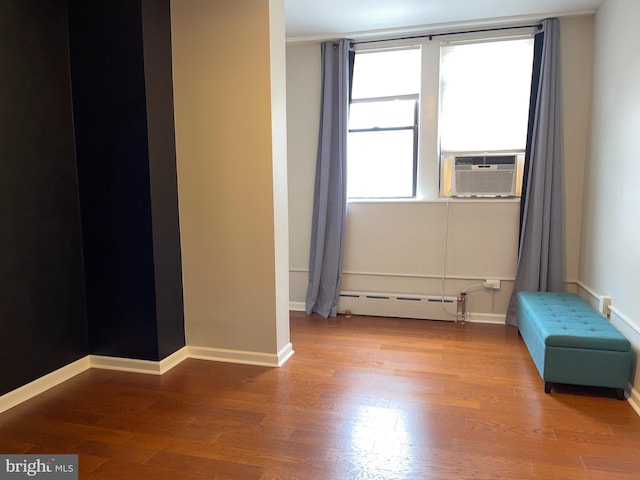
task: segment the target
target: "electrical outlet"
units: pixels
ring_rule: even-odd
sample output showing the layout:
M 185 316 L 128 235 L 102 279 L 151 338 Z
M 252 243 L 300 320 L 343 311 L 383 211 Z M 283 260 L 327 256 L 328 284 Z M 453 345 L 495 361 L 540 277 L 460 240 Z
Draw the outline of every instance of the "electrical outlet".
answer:
M 498 279 L 486 279 L 484 283 L 484 287 L 488 289 L 496 290 L 500 289 L 500 280 Z
M 611 297 L 607 296 L 599 296 L 599 301 L 598 310 L 600 314 L 605 315 L 609 315 L 610 313 Z

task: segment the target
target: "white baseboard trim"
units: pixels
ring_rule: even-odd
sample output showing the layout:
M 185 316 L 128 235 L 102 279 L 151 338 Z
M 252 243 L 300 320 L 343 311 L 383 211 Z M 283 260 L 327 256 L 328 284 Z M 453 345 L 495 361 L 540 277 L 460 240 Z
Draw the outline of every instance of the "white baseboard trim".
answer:
M 160 361 L 160 374 L 164 374 L 188 358 L 188 347 L 185 346 Z
M 571 293 L 578 294 L 579 290 L 579 282 L 576 280 L 565 280 L 564 282 L 565 290 L 567 293 Z
M 281 367 L 295 353 L 292 344 L 288 343 L 277 354 L 273 354 L 201 347 L 185 346 L 160 361 L 154 361 L 97 355 L 88 355 L 72 363 L 5 394 L 0 397 L 0 413 L 28 400 L 49 389 L 58 385 L 82 372 L 92 368 L 157 375 L 162 375 L 188 358 L 271 367 Z
M 282 348 L 278 353 L 278 367 L 280 367 L 286 363 L 286 361 L 290 359 L 291 357 L 295 352 L 293 349 L 292 343 L 290 342 Z
M 298 302 L 290 301 L 289 304 L 289 309 L 292 311 L 306 311 L 306 306 L 305 302 Z
M 611 315 L 611 323 L 615 326 L 625 330 L 623 332 L 632 344 L 640 348 L 640 328 L 623 313 L 612 304 L 609 308 Z
M 505 323 L 506 315 L 502 314 L 495 314 L 477 313 L 469 312 L 467 322 L 474 323 L 495 324 L 504 325 Z
M 90 368 L 90 364 L 89 355 L 58 369 L 8 393 L 0 396 L 0 413 L 5 411 L 25 401 L 30 399 L 63 382 Z
M 188 346 L 188 357 L 191 358 L 229 363 L 237 363 L 251 365 L 271 367 L 279 367 L 280 363 L 279 354 L 246 351 L 195 346 Z
M 628 388 L 630 392 L 630 395 L 627 399 L 628 402 L 637 414 L 640 416 L 640 393 L 638 390 L 634 389 L 632 385 L 630 383 Z
M 579 281 L 577 283 L 576 281 L 577 289 L 576 293 L 587 303 L 598 312 L 598 310 L 600 295 L 588 286 L 583 283 Z
M 610 311 L 610 323 L 625 336 L 630 342 L 636 354 L 636 359 L 640 354 L 640 328 L 616 307 L 612 305 L 609 309 Z M 630 383 L 628 387 L 630 394 L 627 400 L 634 410 L 640 417 L 640 392 Z
M 162 375 L 187 358 L 187 347 L 183 347 L 177 351 L 160 361 L 155 361 L 96 355 L 90 355 L 90 366 L 94 368 L 147 374 Z
M 580 293 L 584 293 L 589 295 L 588 296 L 596 300 L 598 300 L 599 296 L 594 290 L 582 282 L 581 281 L 577 281 L 576 283 L 578 287 L 581 291 Z M 579 296 L 583 296 L 583 300 L 584 298 L 583 294 Z
M 503 314 L 495 314 L 477 313 L 469 312 L 467 320 L 470 324 L 471 323 L 500 324 L 501 325 L 505 324 L 505 320 L 506 316 Z M 290 311 L 305 311 L 305 304 L 301 302 L 290 302 Z M 456 321 L 452 316 L 451 319 L 446 321 Z

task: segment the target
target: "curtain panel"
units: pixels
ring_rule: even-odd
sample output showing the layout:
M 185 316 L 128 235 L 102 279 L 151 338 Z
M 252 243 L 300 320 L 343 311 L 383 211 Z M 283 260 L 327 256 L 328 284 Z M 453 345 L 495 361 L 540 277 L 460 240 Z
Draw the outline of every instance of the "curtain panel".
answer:
M 506 324 L 517 325 L 517 305 L 516 294 L 520 291 L 564 291 L 564 223 L 563 140 L 561 84 L 560 69 L 560 35 L 558 18 L 542 21 L 542 29 L 536 36 L 536 50 L 532 93 L 535 97 L 535 110 L 530 117 L 521 208 L 520 242 L 516 278 L 506 317 Z
M 316 168 L 309 268 L 309 280 L 306 298 L 306 311 L 308 315 L 315 312 L 325 318 L 337 316 L 337 305 L 341 286 L 347 202 L 346 183 L 346 165 L 348 114 L 353 61 L 355 56 L 349 40 L 343 39 L 337 42 L 324 42 L 321 46 L 322 70 L 322 88 L 320 124 Z

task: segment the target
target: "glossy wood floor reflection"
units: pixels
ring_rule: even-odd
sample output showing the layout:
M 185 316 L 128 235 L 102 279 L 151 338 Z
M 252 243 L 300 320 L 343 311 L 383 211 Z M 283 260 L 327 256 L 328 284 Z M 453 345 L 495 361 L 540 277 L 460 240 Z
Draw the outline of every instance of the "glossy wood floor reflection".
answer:
M 81 479 L 227 480 L 442 479 L 608 479 L 637 479 L 640 473 L 640 419 L 627 402 L 616 400 L 610 390 L 564 388 L 545 396 L 542 382 L 516 330 L 505 326 L 359 317 L 326 320 L 292 312 L 291 336 L 296 354 L 280 369 L 187 360 L 161 377 L 92 369 L 0 416 L 0 453 L 79 453 Z

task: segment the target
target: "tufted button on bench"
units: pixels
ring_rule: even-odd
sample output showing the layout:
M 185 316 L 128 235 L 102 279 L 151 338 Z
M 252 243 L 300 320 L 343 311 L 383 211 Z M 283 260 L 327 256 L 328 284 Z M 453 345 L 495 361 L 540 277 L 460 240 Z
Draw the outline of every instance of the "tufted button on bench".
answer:
M 579 297 L 575 294 L 544 292 L 517 292 L 518 306 L 517 322 L 519 331 L 541 376 L 545 383 L 545 393 L 550 393 L 554 383 L 582 385 L 615 388 L 617 399 L 624 399 L 624 393 L 628 383 L 632 364 L 632 351 L 630 342 L 604 318 Z

